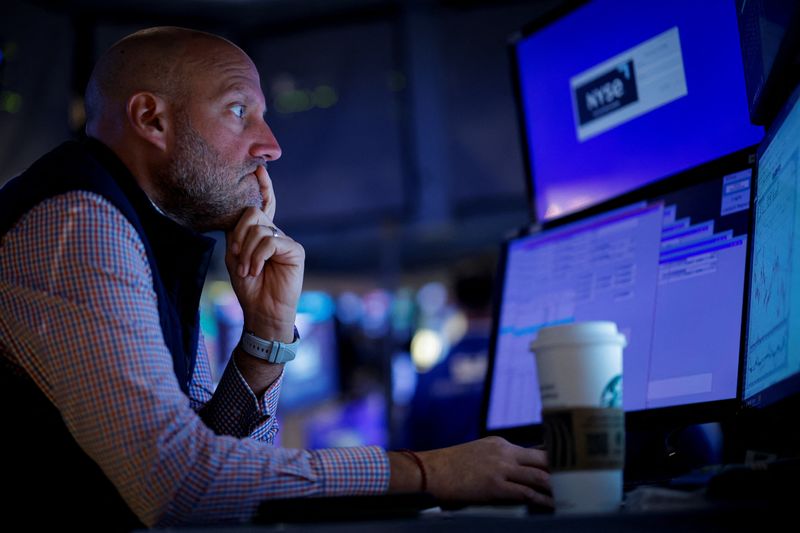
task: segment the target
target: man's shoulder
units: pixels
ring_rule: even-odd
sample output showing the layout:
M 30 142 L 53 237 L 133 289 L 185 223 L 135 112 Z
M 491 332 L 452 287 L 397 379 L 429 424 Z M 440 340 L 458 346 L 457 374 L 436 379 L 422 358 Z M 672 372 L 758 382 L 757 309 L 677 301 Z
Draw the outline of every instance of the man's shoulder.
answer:
M 101 182 L 107 179 L 107 174 L 89 152 L 84 143 L 75 141 L 66 141 L 38 159 L 24 172 L 11 180 L 0 189 L 0 235 L 4 234 L 13 227 L 24 214 L 47 199 L 75 190 L 93 190 L 98 188 L 93 182 Z
M 109 275 L 128 284 L 150 286 L 150 269 L 145 248 L 136 230 L 115 206 L 99 194 L 78 190 L 50 197 L 28 210 L 0 240 L 0 271 L 4 271 L 3 281 L 39 287 L 42 273 L 47 273 L 47 284 L 51 281 L 49 276 L 62 276 L 65 284 L 81 284 L 77 272 L 90 273 L 106 279 Z
M 16 238 L 32 239 L 63 240 L 67 238 L 71 241 L 77 240 L 94 242 L 98 245 L 106 246 L 133 242 L 140 243 L 138 233 L 121 211 L 103 195 L 85 190 L 72 190 L 49 197 L 30 207 L 17 221 L 7 233 L 6 238 L 19 233 Z

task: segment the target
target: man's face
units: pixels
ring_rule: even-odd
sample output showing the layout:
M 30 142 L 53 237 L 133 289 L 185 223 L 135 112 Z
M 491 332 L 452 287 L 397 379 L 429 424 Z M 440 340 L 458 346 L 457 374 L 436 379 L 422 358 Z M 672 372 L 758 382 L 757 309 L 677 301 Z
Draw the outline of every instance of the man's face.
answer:
M 256 67 L 241 51 L 229 46 L 214 43 L 198 63 L 190 62 L 187 70 L 191 76 L 186 82 L 188 90 L 183 102 L 178 103 L 174 117 L 174 146 L 167 165 L 159 173 L 159 181 L 162 185 L 162 209 L 198 231 L 227 230 L 235 225 L 244 209 L 249 206 L 262 207 L 263 201 L 258 181 L 254 173 L 258 166 L 279 158 L 281 153 L 278 143 L 264 120 L 265 104 Z

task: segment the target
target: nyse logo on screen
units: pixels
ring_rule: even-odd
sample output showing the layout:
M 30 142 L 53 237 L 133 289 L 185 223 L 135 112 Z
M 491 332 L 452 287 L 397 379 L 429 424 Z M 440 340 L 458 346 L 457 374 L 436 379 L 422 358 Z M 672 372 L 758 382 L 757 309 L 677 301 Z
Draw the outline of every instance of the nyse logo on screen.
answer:
M 580 125 L 583 125 L 638 101 L 638 94 L 634 70 L 634 62 L 629 60 L 585 83 L 575 88 L 575 98 L 577 105 Z

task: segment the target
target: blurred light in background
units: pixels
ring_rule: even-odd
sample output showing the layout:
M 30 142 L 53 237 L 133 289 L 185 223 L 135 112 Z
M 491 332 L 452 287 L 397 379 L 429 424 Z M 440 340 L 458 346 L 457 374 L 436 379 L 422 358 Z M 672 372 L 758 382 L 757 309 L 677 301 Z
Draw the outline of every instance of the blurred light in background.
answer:
M 383 289 L 374 289 L 366 294 L 363 299 L 364 305 L 364 313 L 362 321 L 362 325 L 366 335 L 373 338 L 381 337 L 387 334 L 389 329 L 389 313 L 392 300 L 391 294 L 387 291 Z
M 337 299 L 337 303 L 336 314 L 338 319 L 345 325 L 353 325 L 359 323 L 364 314 L 364 304 L 360 296 L 352 292 L 347 291 L 340 294 Z
M 312 407 L 337 398 L 341 392 L 339 386 L 339 356 L 335 324 L 333 318 L 335 314 L 335 306 L 333 298 L 326 293 L 318 291 L 310 291 L 301 293 L 296 320 L 296 326 L 300 335 L 300 341 L 296 358 L 285 365 L 284 380 L 279 401 L 279 414 L 302 408 Z
M 324 109 L 332 107 L 338 102 L 339 96 L 336 90 L 331 85 L 323 84 L 309 90 L 296 88 L 293 78 L 286 76 L 273 84 L 273 97 L 275 110 L 279 113 L 286 114 L 305 112 L 315 108 Z
M 326 293 L 319 291 L 302 292 L 298 305 L 298 313 L 305 313 L 310 315 L 313 321 L 318 322 L 328 320 L 335 314 L 335 304 L 333 298 Z
M 445 283 L 430 280 L 419 288 L 401 287 L 390 291 L 379 287 L 364 292 L 344 291 L 335 296 L 323 291 L 305 291 L 300 296 L 296 321 L 301 340 L 296 359 L 285 366 L 278 412 L 284 428 L 280 443 L 292 447 L 314 448 L 371 444 L 387 445 L 390 439 L 389 416 L 405 418 L 424 374 L 444 361 L 451 348 L 464 338 L 469 327 L 465 313 L 449 303 L 449 294 Z M 205 339 L 214 378 L 217 384 L 239 339 L 243 325 L 243 312 L 228 280 L 207 282 L 201 303 L 201 326 Z M 469 359 L 448 362 L 454 382 L 460 384 L 480 383 L 485 372 L 485 360 Z M 383 376 L 386 381 L 370 381 L 371 376 Z M 349 383 L 360 383 L 357 387 L 344 388 Z M 387 368 L 382 371 L 384 359 L 388 358 Z M 337 320 L 347 328 L 337 328 Z
M 392 368 L 392 399 L 394 404 L 403 406 L 408 405 L 412 398 L 417 385 L 417 374 L 414 363 L 412 362 L 411 355 L 407 352 L 398 352 L 393 355 L 391 364 Z
M 413 297 L 413 292 L 407 288 L 402 288 L 396 291 L 391 307 L 390 316 L 391 325 L 395 338 L 400 339 L 406 339 L 410 336 L 415 324 L 415 305 Z
M 4 91 L 0 93 L 0 110 L 10 113 L 16 113 L 20 111 L 22 106 L 22 97 L 20 94 L 13 91 Z
M 416 299 L 421 311 L 424 316 L 431 317 L 437 315 L 443 310 L 447 302 L 447 289 L 442 283 L 434 281 L 423 285 L 418 291 Z
M 413 363 L 419 372 L 425 372 L 431 369 L 441 358 L 444 352 L 444 345 L 442 337 L 438 332 L 430 329 L 420 329 L 414 335 L 411 342 L 411 355 Z
M 464 312 L 458 310 L 453 312 L 445 319 L 443 327 L 443 335 L 449 345 L 454 345 L 463 339 L 468 330 L 468 320 Z
M 387 414 L 386 401 L 381 393 L 375 392 L 358 399 L 350 401 L 341 405 L 330 405 L 309 416 L 304 425 L 304 432 L 308 437 L 303 447 L 311 449 L 338 447 L 374 445 L 388 447 Z
M 70 127 L 73 131 L 77 131 L 85 126 L 86 119 L 85 104 L 82 96 L 73 96 L 70 102 L 68 114 L 68 120 Z
M 310 92 L 302 90 L 292 90 L 280 93 L 275 98 L 275 108 L 277 112 L 285 114 L 297 113 L 310 110 L 313 106 L 311 101 Z
M 315 106 L 322 109 L 325 109 L 334 106 L 338 100 L 338 95 L 334 88 L 328 85 L 320 85 L 313 90 L 312 97 L 312 101 Z
M 218 383 L 233 350 L 239 341 L 244 321 L 242 309 L 229 282 L 225 281 L 213 281 L 206 284 L 201 302 L 201 326 L 209 356 L 209 362 L 214 383 Z M 204 312 L 206 316 L 204 320 L 203 316 Z

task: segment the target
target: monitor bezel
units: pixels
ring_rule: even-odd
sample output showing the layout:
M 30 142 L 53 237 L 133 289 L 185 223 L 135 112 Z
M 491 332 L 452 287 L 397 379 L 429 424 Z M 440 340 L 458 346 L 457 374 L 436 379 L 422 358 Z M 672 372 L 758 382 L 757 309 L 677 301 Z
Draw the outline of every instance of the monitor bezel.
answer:
M 512 442 L 530 445 L 541 444 L 543 435 L 541 424 L 492 429 L 488 429 L 488 414 L 492 381 L 494 372 L 500 315 L 500 307 L 505 279 L 505 270 L 508 247 L 518 239 L 606 213 L 638 202 L 647 201 L 685 187 L 710 181 L 747 168 L 754 170 L 757 145 L 753 145 L 733 153 L 651 183 L 580 211 L 547 221 L 542 224 L 524 228 L 503 242 L 499 260 L 493 298 L 493 319 L 490 337 L 488 365 L 485 380 L 480 426 L 482 436 L 497 435 Z M 626 413 L 626 427 L 632 431 L 656 429 L 667 429 L 710 422 L 730 421 L 737 414 L 741 400 L 745 329 L 746 329 L 745 312 L 749 295 L 750 233 L 752 224 L 753 200 L 751 176 L 751 189 L 748 228 L 748 243 L 745 261 L 742 316 L 740 327 L 740 346 L 738 360 L 738 376 L 735 396 L 729 399 L 683 405 L 638 410 Z

